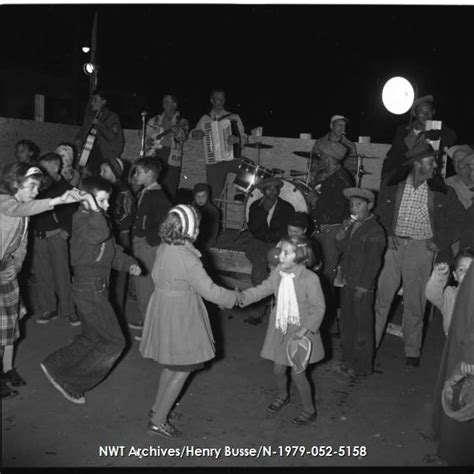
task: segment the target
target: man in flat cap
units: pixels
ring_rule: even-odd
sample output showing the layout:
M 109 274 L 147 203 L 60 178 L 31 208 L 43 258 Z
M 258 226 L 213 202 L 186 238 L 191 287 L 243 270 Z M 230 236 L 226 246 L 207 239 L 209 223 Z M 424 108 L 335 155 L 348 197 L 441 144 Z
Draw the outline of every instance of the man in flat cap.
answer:
M 339 256 L 339 252 L 336 245 L 335 236 L 345 218 L 349 216 L 349 204 L 343 193 L 345 189 L 353 186 L 353 179 L 349 172 L 340 165 L 347 152 L 346 148 L 338 142 L 329 141 L 319 145 L 319 150 L 324 178 L 321 184 L 319 196 L 311 212 L 319 231 L 316 235 L 316 239 L 321 249 L 323 264 L 322 284 L 325 292 L 327 313 L 324 323 L 327 328 L 335 323 L 336 310 L 334 286 Z
M 422 144 L 406 152 L 403 164 L 406 173 L 396 183 L 383 185 L 380 191 L 376 213 L 379 217 L 388 237 L 388 246 L 384 259 L 384 265 L 378 280 L 375 305 L 376 325 L 376 345 L 380 344 L 394 296 L 402 282 L 404 303 L 403 326 L 403 336 L 406 359 L 406 366 L 419 367 L 425 307 L 425 287 L 430 275 L 434 261 L 448 262 L 452 259 L 451 244 L 459 239 L 464 217 L 464 211 L 453 190 L 445 185 L 442 180 L 433 179 L 436 166 L 435 152 L 429 144 Z
M 251 240 L 246 251 L 246 255 L 252 265 L 251 279 L 254 286 L 259 285 L 269 276 L 267 255 L 270 249 L 274 247 L 287 232 L 288 221 L 294 212 L 293 206 L 288 202 L 279 197 L 280 191 L 283 184 L 281 180 L 274 178 L 265 178 L 257 186 L 263 194 L 263 197 L 253 202 L 250 207 L 249 214 L 248 229 L 253 238 Z M 266 304 L 265 300 L 252 306 L 249 311 L 250 315 L 246 322 L 256 325 L 262 322 Z
M 220 223 L 220 215 L 219 210 L 210 202 L 211 187 L 206 183 L 197 183 L 193 189 L 193 200 L 192 204 L 194 208 L 198 210 L 201 216 L 198 238 L 194 244 L 202 253 L 208 251 L 211 246 L 215 244 L 218 236 Z
M 373 192 L 364 188 L 351 187 L 344 190 L 343 194 L 350 202 L 351 217 L 344 220 L 342 226 L 336 235 L 337 244 L 342 254 L 341 269 L 342 280 L 340 322 L 340 328 L 342 355 L 342 363 L 338 368 L 349 375 L 370 375 L 373 371 L 374 345 L 374 314 L 373 310 L 374 294 L 378 275 L 383 263 L 383 256 L 386 243 L 385 233 L 372 212 L 374 205 L 375 197 Z
M 383 163 L 381 177 L 382 181 L 389 180 L 392 174 L 397 172 L 401 165 L 404 159 L 404 155 L 410 150 L 430 141 L 440 140 L 439 147 L 441 151 L 446 147 L 451 147 L 456 141 L 457 137 L 454 131 L 447 127 L 443 122 L 441 130 L 437 130 L 425 131 L 427 121 L 431 121 L 435 115 L 434 100 L 433 95 L 426 95 L 414 101 L 411 111 L 411 117 L 410 122 L 397 128 L 396 134 L 391 147 L 388 151 L 386 158 Z M 443 156 L 439 155 L 437 162 L 438 167 L 441 168 Z M 450 176 L 454 173 L 449 165 L 446 172 L 446 176 Z
M 345 153 L 343 159 L 343 164 L 351 173 L 355 175 L 357 171 L 357 152 L 356 145 L 345 136 L 348 119 L 342 115 L 333 115 L 330 120 L 330 129 L 328 133 L 315 141 L 312 151 L 315 156 L 316 164 L 315 168 L 317 168 L 317 164 L 319 160 L 317 157 L 321 155 L 322 150 L 327 143 L 334 142 L 341 144 L 345 147 Z

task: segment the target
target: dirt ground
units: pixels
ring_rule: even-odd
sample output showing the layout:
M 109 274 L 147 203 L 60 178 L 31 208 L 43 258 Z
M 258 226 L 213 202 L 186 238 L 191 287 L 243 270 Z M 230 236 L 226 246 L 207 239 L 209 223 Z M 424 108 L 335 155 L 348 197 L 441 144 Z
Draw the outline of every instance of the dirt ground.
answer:
M 16 366 L 28 385 L 21 388 L 19 397 L 2 402 L 3 467 L 106 467 L 249 466 L 438 466 L 443 464 L 431 457 L 435 452 L 435 445 L 424 436 L 444 340 L 440 319 L 436 317 L 430 324 L 419 369 L 406 369 L 401 338 L 386 334 L 376 362 L 377 373 L 369 377 L 357 379 L 347 378 L 332 371 L 333 361 L 339 357 L 338 338 L 332 338 L 333 357 L 316 365 L 311 371 L 319 414 L 317 421 L 304 427 L 294 426 L 288 420 L 298 412 L 299 405 L 296 391 L 292 389 L 292 403 L 275 416 L 266 416 L 265 409 L 275 394 L 271 363 L 259 356 L 268 321 L 257 327 L 244 324 L 245 310 L 222 311 L 212 320 L 219 351 L 217 358 L 203 370 L 193 375 L 177 408 L 184 418 L 175 425 L 186 434 L 180 440 L 170 440 L 148 434 L 146 430 L 147 414 L 156 394 L 160 368 L 154 361 L 143 359 L 138 351 L 138 342 L 132 338 L 127 352 L 105 381 L 86 395 L 86 405 L 73 405 L 51 386 L 38 366 L 41 360 L 52 351 L 69 342 L 81 330 L 60 319 L 40 326 L 30 317 L 23 325 L 23 339 L 19 345 Z M 197 452 L 198 447 L 222 449 L 217 456 L 215 452 Z M 231 452 L 230 448 L 255 448 L 256 452 L 248 451 Z M 108 447 L 119 447 L 113 456 Z M 178 458 L 176 448 L 183 448 Z

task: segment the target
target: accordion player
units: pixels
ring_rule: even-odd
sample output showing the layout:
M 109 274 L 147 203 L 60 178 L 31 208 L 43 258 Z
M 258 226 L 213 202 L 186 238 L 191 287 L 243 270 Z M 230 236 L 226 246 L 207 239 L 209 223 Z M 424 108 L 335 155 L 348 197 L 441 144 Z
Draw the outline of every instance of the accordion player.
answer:
M 219 119 L 208 121 L 203 124 L 204 138 L 204 151 L 206 164 L 212 164 L 225 161 L 230 161 L 241 156 L 241 137 L 237 123 L 237 121 L 229 119 L 229 114 Z M 229 138 L 236 135 L 239 139 L 237 143 L 233 143 Z

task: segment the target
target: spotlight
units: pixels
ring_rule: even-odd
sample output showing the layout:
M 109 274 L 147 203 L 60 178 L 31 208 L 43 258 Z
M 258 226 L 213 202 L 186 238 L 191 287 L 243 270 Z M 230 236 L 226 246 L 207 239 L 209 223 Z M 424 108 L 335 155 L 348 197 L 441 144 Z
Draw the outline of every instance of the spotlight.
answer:
M 413 105 L 415 93 L 413 87 L 409 81 L 402 77 L 393 77 L 385 83 L 382 93 L 382 101 L 387 110 L 394 114 L 399 115 L 406 113 Z
M 94 74 L 94 73 L 96 69 L 95 65 L 91 63 L 85 63 L 83 66 L 83 70 L 85 74 L 90 76 L 90 75 Z
M 83 48 L 82 46 L 82 51 L 85 53 L 89 53 L 90 51 L 90 47 L 86 46 L 84 46 Z

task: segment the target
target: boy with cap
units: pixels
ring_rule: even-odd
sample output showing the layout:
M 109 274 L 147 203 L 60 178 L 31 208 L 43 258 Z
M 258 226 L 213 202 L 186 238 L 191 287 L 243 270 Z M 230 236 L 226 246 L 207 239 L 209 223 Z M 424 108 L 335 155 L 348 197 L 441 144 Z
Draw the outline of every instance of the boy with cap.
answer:
M 135 212 L 135 199 L 129 187 L 123 179 L 124 165 L 120 158 L 112 158 L 102 162 L 100 169 L 100 176 L 112 185 L 113 192 L 110 205 L 110 209 L 108 213 L 111 219 L 112 229 L 115 240 L 129 253 L 131 249 L 131 239 L 130 234 L 133 223 Z M 113 270 L 111 281 L 111 287 L 113 291 L 115 309 L 121 316 L 123 313 L 127 284 L 127 273 Z
M 210 186 L 205 183 L 197 183 L 193 189 L 193 199 L 192 206 L 199 211 L 201 218 L 199 226 L 199 234 L 194 244 L 200 251 L 205 253 L 210 247 L 216 243 L 217 238 L 219 231 L 220 215 L 219 211 L 210 201 Z
M 374 317 L 373 304 L 376 279 L 383 262 L 383 255 L 386 243 L 384 231 L 371 212 L 374 206 L 374 194 L 368 189 L 354 187 L 344 190 L 344 196 L 350 200 L 351 217 L 345 220 L 336 235 L 336 240 L 338 247 L 342 253 L 341 269 L 343 286 L 341 292 L 340 328 L 343 364 L 341 366 L 342 371 L 351 375 L 367 375 L 372 373 L 373 369 L 374 341 Z

